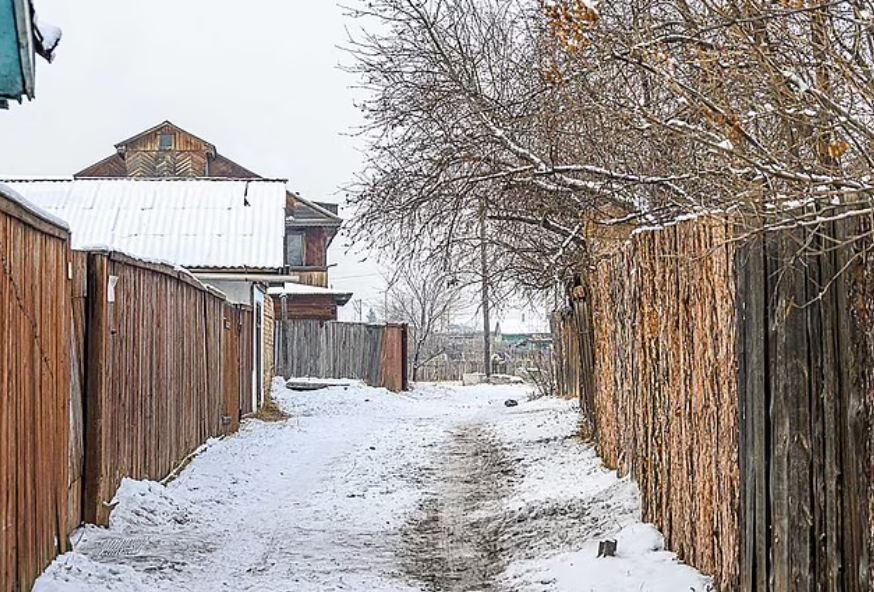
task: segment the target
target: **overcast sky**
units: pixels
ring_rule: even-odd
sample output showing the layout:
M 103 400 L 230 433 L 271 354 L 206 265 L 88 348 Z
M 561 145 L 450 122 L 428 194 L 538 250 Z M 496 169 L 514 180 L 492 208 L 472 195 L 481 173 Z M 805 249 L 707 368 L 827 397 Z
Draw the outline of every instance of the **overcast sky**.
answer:
M 349 183 L 362 162 L 356 139 L 347 136 L 359 123 L 354 78 L 337 67 L 348 59 L 338 46 L 346 43 L 346 27 L 354 27 L 333 0 L 74 0 L 36 0 L 41 18 L 62 27 L 64 36 L 54 64 L 38 63 L 36 100 L 0 113 L 0 175 L 67 176 L 113 153 L 113 144 L 167 119 L 214 144 L 220 153 L 263 176 L 289 179 L 290 188 L 313 200 L 343 203 L 342 187 Z M 371 307 L 379 303 L 383 283 L 374 264 L 358 262 L 362 254 L 346 254 L 339 237 L 332 252 L 331 281 L 334 287 L 352 290 Z M 343 314 L 349 319 L 351 306 Z

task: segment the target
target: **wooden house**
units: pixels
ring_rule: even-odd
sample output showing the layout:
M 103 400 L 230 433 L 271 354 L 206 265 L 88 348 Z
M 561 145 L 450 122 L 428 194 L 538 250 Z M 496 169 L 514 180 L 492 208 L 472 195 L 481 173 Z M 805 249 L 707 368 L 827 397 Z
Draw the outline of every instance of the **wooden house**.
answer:
M 39 23 L 30 0 L 0 0 L 0 107 L 6 108 L 9 100 L 19 101 L 23 98 L 33 99 L 35 94 L 35 84 L 36 54 L 40 55 L 48 61 L 52 60 L 54 51 L 60 40 L 61 34 L 59 29 L 45 23 Z
M 234 283 L 242 279 L 261 281 L 274 288 L 282 288 L 288 283 L 298 283 L 327 290 L 310 296 L 305 303 L 299 298 L 283 300 L 294 318 L 318 318 L 322 320 L 336 320 L 337 308 L 347 301 L 328 290 L 328 249 L 342 223 L 336 204 L 312 202 L 291 191 L 286 191 L 284 218 L 283 263 L 280 268 L 255 272 L 247 268 L 192 269 L 198 276 L 225 291 L 234 291 Z M 118 178 L 161 179 L 171 178 L 262 179 L 259 175 L 220 154 L 213 144 L 169 122 L 165 121 L 115 145 L 115 153 L 73 175 L 77 179 Z

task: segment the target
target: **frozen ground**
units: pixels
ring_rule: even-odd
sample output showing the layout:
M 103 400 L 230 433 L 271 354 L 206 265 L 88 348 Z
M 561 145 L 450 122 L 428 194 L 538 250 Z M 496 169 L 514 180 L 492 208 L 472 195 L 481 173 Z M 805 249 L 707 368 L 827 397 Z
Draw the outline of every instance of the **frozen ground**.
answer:
M 238 435 L 213 443 L 169 486 L 127 480 L 119 490 L 109 529 L 84 528 L 74 536 L 75 551 L 59 558 L 37 583 L 36 592 L 242 591 L 275 592 L 345 591 L 362 592 L 448 591 L 541 592 L 704 592 L 709 582 L 665 551 L 658 531 L 640 523 L 636 486 L 604 469 L 593 450 L 576 439 L 577 410 L 568 402 L 546 399 L 528 401 L 524 387 L 422 387 L 405 396 L 354 385 L 296 394 L 277 387 L 276 397 L 293 418 L 281 424 L 246 423 Z M 618 539 L 617 557 L 596 559 L 598 540 Z M 507 398 L 520 399 L 519 407 L 504 407 Z

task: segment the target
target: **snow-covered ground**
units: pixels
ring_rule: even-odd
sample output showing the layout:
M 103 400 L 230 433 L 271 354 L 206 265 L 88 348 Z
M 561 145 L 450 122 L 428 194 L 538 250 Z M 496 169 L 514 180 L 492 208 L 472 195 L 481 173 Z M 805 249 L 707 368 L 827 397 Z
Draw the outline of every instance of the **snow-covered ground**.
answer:
M 640 523 L 637 487 L 603 468 L 595 452 L 576 437 L 578 416 L 573 403 L 550 399 L 527 400 L 527 389 L 518 386 L 422 387 L 404 396 L 356 385 L 301 393 L 287 392 L 279 381 L 274 396 L 292 418 L 282 423 L 247 422 L 238 435 L 212 443 L 169 485 L 126 480 L 119 490 L 109 529 L 86 527 L 74 535 L 74 551 L 57 559 L 37 583 L 36 592 L 245 591 L 272 592 L 347 591 L 370 592 L 443 591 L 704 592 L 709 581 L 665 551 L 658 531 Z M 618 540 L 617 557 L 596 558 L 598 541 L 610 538 Z M 503 405 L 509 397 L 521 401 L 515 408 Z

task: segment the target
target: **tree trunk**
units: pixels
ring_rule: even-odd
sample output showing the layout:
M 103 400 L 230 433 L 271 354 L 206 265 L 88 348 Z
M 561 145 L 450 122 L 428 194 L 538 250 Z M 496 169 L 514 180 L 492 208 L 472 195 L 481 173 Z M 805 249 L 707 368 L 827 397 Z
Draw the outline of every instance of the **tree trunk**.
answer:
M 490 321 L 489 286 L 489 276 L 486 235 L 486 210 L 484 201 L 481 209 L 480 232 L 481 265 L 482 285 L 483 336 L 483 349 L 484 371 L 487 378 L 491 377 L 491 344 Z

